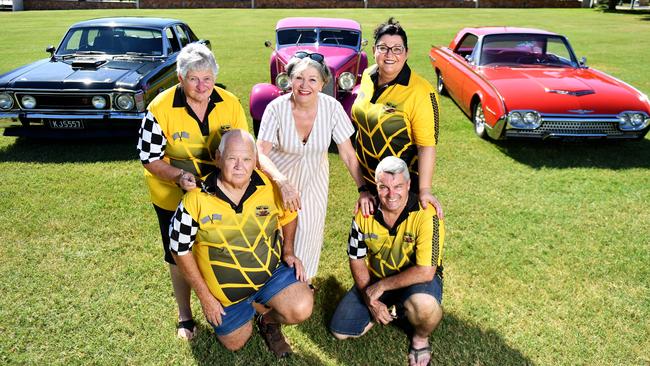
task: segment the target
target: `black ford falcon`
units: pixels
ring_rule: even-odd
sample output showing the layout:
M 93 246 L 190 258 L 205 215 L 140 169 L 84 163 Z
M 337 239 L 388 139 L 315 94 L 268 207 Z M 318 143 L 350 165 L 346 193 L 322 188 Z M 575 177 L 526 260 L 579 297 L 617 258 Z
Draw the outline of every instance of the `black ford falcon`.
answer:
M 158 93 L 177 83 L 176 68 L 176 59 L 180 49 L 188 43 L 199 42 L 211 47 L 208 40 L 199 40 L 186 23 L 172 19 L 135 17 L 123 17 L 88 20 L 72 25 L 57 48 L 51 46 L 46 49 L 50 57 L 18 68 L 0 76 L 0 119 L 6 127 L 4 135 L 46 138 L 109 137 L 132 136 L 136 134 L 148 104 Z

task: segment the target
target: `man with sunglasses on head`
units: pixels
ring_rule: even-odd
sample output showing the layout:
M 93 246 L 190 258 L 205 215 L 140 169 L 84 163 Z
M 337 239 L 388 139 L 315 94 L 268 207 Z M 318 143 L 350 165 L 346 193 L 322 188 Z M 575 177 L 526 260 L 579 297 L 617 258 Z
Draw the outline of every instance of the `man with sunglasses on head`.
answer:
M 353 219 L 348 242 L 348 256 L 354 284 L 338 305 L 330 324 L 330 329 L 335 337 L 340 340 L 359 337 L 368 332 L 374 323 L 387 324 L 400 317 L 411 329 L 411 341 L 408 354 L 409 366 L 422 366 L 430 363 L 432 350 L 428 340 L 429 336 L 439 323 L 443 314 L 441 305 L 443 284 L 442 252 L 444 237 L 444 223 L 431 205 L 421 206 L 416 194 L 409 192 L 410 177 L 406 162 L 396 157 L 390 156 L 383 159 L 376 168 L 375 175 L 379 206 L 373 215 L 366 217 L 360 211 Z M 389 307 L 394 307 L 392 312 Z
M 432 177 L 435 169 L 436 152 L 439 130 L 439 110 L 438 95 L 429 82 L 410 69 L 407 63 L 409 54 L 407 34 L 400 24 L 391 17 L 387 22 L 379 25 L 374 32 L 375 45 L 373 49 L 376 63 L 364 71 L 358 96 L 352 107 L 351 116 L 358 130 L 356 137 L 356 153 L 362 169 L 366 186 L 362 188 L 374 193 L 374 172 L 378 163 L 386 156 L 397 156 L 404 160 L 409 168 L 411 179 L 410 191 L 416 194 L 422 205 L 433 204 L 436 208 L 439 217 L 443 217 L 441 205 L 431 192 Z

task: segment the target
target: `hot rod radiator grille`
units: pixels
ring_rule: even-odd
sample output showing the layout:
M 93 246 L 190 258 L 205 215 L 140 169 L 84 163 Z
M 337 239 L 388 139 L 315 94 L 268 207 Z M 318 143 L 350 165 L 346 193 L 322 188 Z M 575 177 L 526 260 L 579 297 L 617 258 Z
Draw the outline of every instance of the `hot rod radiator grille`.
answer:
M 93 106 L 92 101 L 93 96 L 103 96 L 106 102 L 106 106 L 102 110 L 110 109 L 110 95 L 98 93 L 90 94 L 47 94 L 25 93 L 17 93 L 16 96 L 19 102 L 24 95 L 32 95 L 36 100 L 36 106 L 32 109 L 33 111 L 54 110 L 89 110 L 96 111 L 97 109 Z
M 334 78 L 332 77 L 326 85 L 324 85 L 322 92 L 330 96 L 335 97 L 334 92 Z

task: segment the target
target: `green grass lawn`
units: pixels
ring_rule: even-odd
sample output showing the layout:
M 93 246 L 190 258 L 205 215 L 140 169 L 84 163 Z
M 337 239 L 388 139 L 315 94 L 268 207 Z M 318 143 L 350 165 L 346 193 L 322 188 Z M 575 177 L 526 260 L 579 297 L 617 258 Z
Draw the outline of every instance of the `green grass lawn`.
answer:
M 470 123 L 449 98 L 443 97 L 438 164 L 433 189 L 444 205 L 446 214 L 444 321 L 431 337 L 436 365 L 650 365 L 650 141 L 598 144 L 594 143 L 548 144 L 522 142 L 492 143 L 475 138 Z M 46 143 L 0 136 L 0 364 L 182 364 L 259 365 L 276 363 L 257 334 L 242 351 L 231 355 L 215 342 L 195 297 L 193 303 L 201 331 L 199 339 L 189 344 L 175 339 L 175 306 L 167 270 L 163 263 L 156 220 L 150 204 L 133 140 L 104 143 Z M 284 16 L 338 16 L 361 21 L 365 38 L 371 38 L 372 27 L 393 14 L 408 30 L 411 67 L 434 83 L 426 52 L 432 44 L 447 44 L 460 27 L 482 25 L 535 26 L 568 35 L 578 56 L 587 56 L 589 65 L 618 77 L 650 94 L 650 14 L 618 14 L 579 9 L 563 10 L 443 9 L 265 10 L 198 9 L 194 10 L 78 11 L 0 13 L 0 73 L 45 56 L 44 47 L 58 42 L 71 22 L 100 16 L 135 15 L 174 17 L 187 21 L 199 36 L 210 39 L 222 71 L 218 78 L 248 106 L 248 94 L 255 83 L 268 80 L 268 52 L 262 42 L 273 37 L 274 24 Z M 337 343 L 325 329 L 339 297 L 352 284 L 344 249 L 356 192 L 340 160 L 332 154 L 330 204 L 314 314 L 305 324 L 284 328 L 297 354 L 279 364 L 312 365 L 405 365 L 408 340 L 396 327 L 377 327 L 362 339 Z

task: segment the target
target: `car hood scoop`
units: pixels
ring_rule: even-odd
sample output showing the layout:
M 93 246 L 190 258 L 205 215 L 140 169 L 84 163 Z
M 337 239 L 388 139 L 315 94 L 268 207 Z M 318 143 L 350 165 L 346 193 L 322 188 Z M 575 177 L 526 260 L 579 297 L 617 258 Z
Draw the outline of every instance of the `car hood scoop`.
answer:
M 107 62 L 107 59 L 103 58 L 102 59 L 98 58 L 78 58 L 74 60 L 73 60 L 71 64 L 72 67 L 74 68 L 95 69 Z
M 589 95 L 591 94 L 595 94 L 595 91 L 591 89 L 583 90 L 572 90 L 554 89 L 550 89 L 546 88 L 545 91 L 548 93 L 552 93 L 564 95 L 581 96 Z

